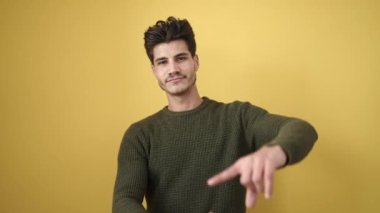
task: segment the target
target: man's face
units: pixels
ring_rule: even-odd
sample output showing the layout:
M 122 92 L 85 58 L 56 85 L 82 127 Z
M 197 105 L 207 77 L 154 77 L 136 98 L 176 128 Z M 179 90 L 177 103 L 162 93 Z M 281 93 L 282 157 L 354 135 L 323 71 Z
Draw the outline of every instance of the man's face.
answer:
M 178 96 L 183 95 L 191 91 L 195 86 L 196 76 L 196 72 L 199 65 L 197 56 L 192 57 L 192 56 L 188 49 L 186 42 L 182 40 L 175 40 L 168 43 L 161 43 L 157 45 L 153 48 L 153 63 L 152 68 L 155 76 L 158 81 L 160 87 L 169 95 L 174 96 Z

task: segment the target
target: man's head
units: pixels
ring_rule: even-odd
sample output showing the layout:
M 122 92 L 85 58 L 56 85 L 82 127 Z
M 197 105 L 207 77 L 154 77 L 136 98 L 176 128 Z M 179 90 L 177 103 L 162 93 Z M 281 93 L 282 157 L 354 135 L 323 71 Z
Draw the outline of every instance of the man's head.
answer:
M 196 51 L 196 43 L 194 38 L 194 34 L 191 26 L 189 22 L 185 19 L 181 20 L 182 19 L 177 19 L 173 17 L 168 17 L 166 21 L 161 20 L 156 22 L 156 24 L 148 28 L 148 29 L 144 34 L 144 41 L 145 41 L 144 45 L 148 56 L 152 65 L 154 61 L 154 57 L 153 50 L 155 46 L 161 43 L 168 43 L 175 40 L 183 40 L 186 44 L 189 51 L 194 58 Z
M 196 75 L 199 65 L 199 61 L 198 57 L 195 53 L 196 45 L 195 46 L 194 34 L 188 20 L 181 20 L 169 17 L 166 22 L 162 21 L 158 21 L 155 25 L 149 28 L 145 33 L 145 47 L 150 60 L 153 73 L 158 81 L 159 85 L 166 93 L 169 96 L 198 95 L 195 83 L 196 81 Z

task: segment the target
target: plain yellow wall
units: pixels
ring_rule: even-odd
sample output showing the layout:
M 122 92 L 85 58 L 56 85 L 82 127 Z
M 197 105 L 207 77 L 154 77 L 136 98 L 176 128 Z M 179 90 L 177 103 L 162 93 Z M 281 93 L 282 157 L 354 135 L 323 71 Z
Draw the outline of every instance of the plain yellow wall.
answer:
M 143 49 L 143 33 L 149 25 L 170 15 L 187 19 L 192 23 L 196 36 L 201 66 L 198 76 L 198 84 L 201 94 L 221 101 L 246 100 L 276 113 L 301 117 L 313 123 L 319 132 L 320 138 L 314 149 L 305 161 L 277 172 L 274 197 L 269 201 L 260 200 L 254 212 L 298 213 L 341 212 L 379 212 L 380 170 L 379 112 L 380 106 L 380 8 L 377 0 L 262 0 L 226 1 L 112 0 L 91 1 L 87 0 L 0 0 L 0 167 L 0 213 L 28 212 L 32 213 L 51 212 L 57 213 L 80 212 L 110 212 L 118 148 L 124 131 L 131 123 L 157 111 L 166 105 L 166 98 L 151 74 L 150 65 Z

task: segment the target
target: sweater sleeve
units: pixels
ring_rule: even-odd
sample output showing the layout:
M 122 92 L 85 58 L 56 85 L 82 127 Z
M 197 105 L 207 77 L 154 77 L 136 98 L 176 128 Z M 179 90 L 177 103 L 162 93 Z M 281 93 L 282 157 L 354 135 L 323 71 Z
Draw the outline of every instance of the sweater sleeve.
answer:
M 136 128 L 132 125 L 125 134 L 121 143 L 118 158 L 117 174 L 114 189 L 112 211 L 114 213 L 139 213 L 146 212 L 142 204 L 145 193 L 147 187 L 148 175 L 146 148 L 143 145 L 142 140 L 143 139 L 136 134 Z
M 242 117 L 246 138 L 253 143 L 253 149 L 256 150 L 264 145 L 280 145 L 287 155 L 287 164 L 293 164 L 302 160 L 309 153 L 318 137 L 317 132 L 311 124 L 301 119 L 272 114 L 263 109 L 248 103 L 243 104 Z

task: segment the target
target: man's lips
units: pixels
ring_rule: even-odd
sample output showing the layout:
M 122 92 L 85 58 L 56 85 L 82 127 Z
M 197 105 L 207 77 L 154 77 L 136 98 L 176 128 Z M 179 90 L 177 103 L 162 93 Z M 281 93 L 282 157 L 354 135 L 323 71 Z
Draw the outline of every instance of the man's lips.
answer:
M 166 80 L 166 83 L 171 82 L 175 82 L 185 78 L 185 76 L 175 76 L 177 77 L 173 77 Z

